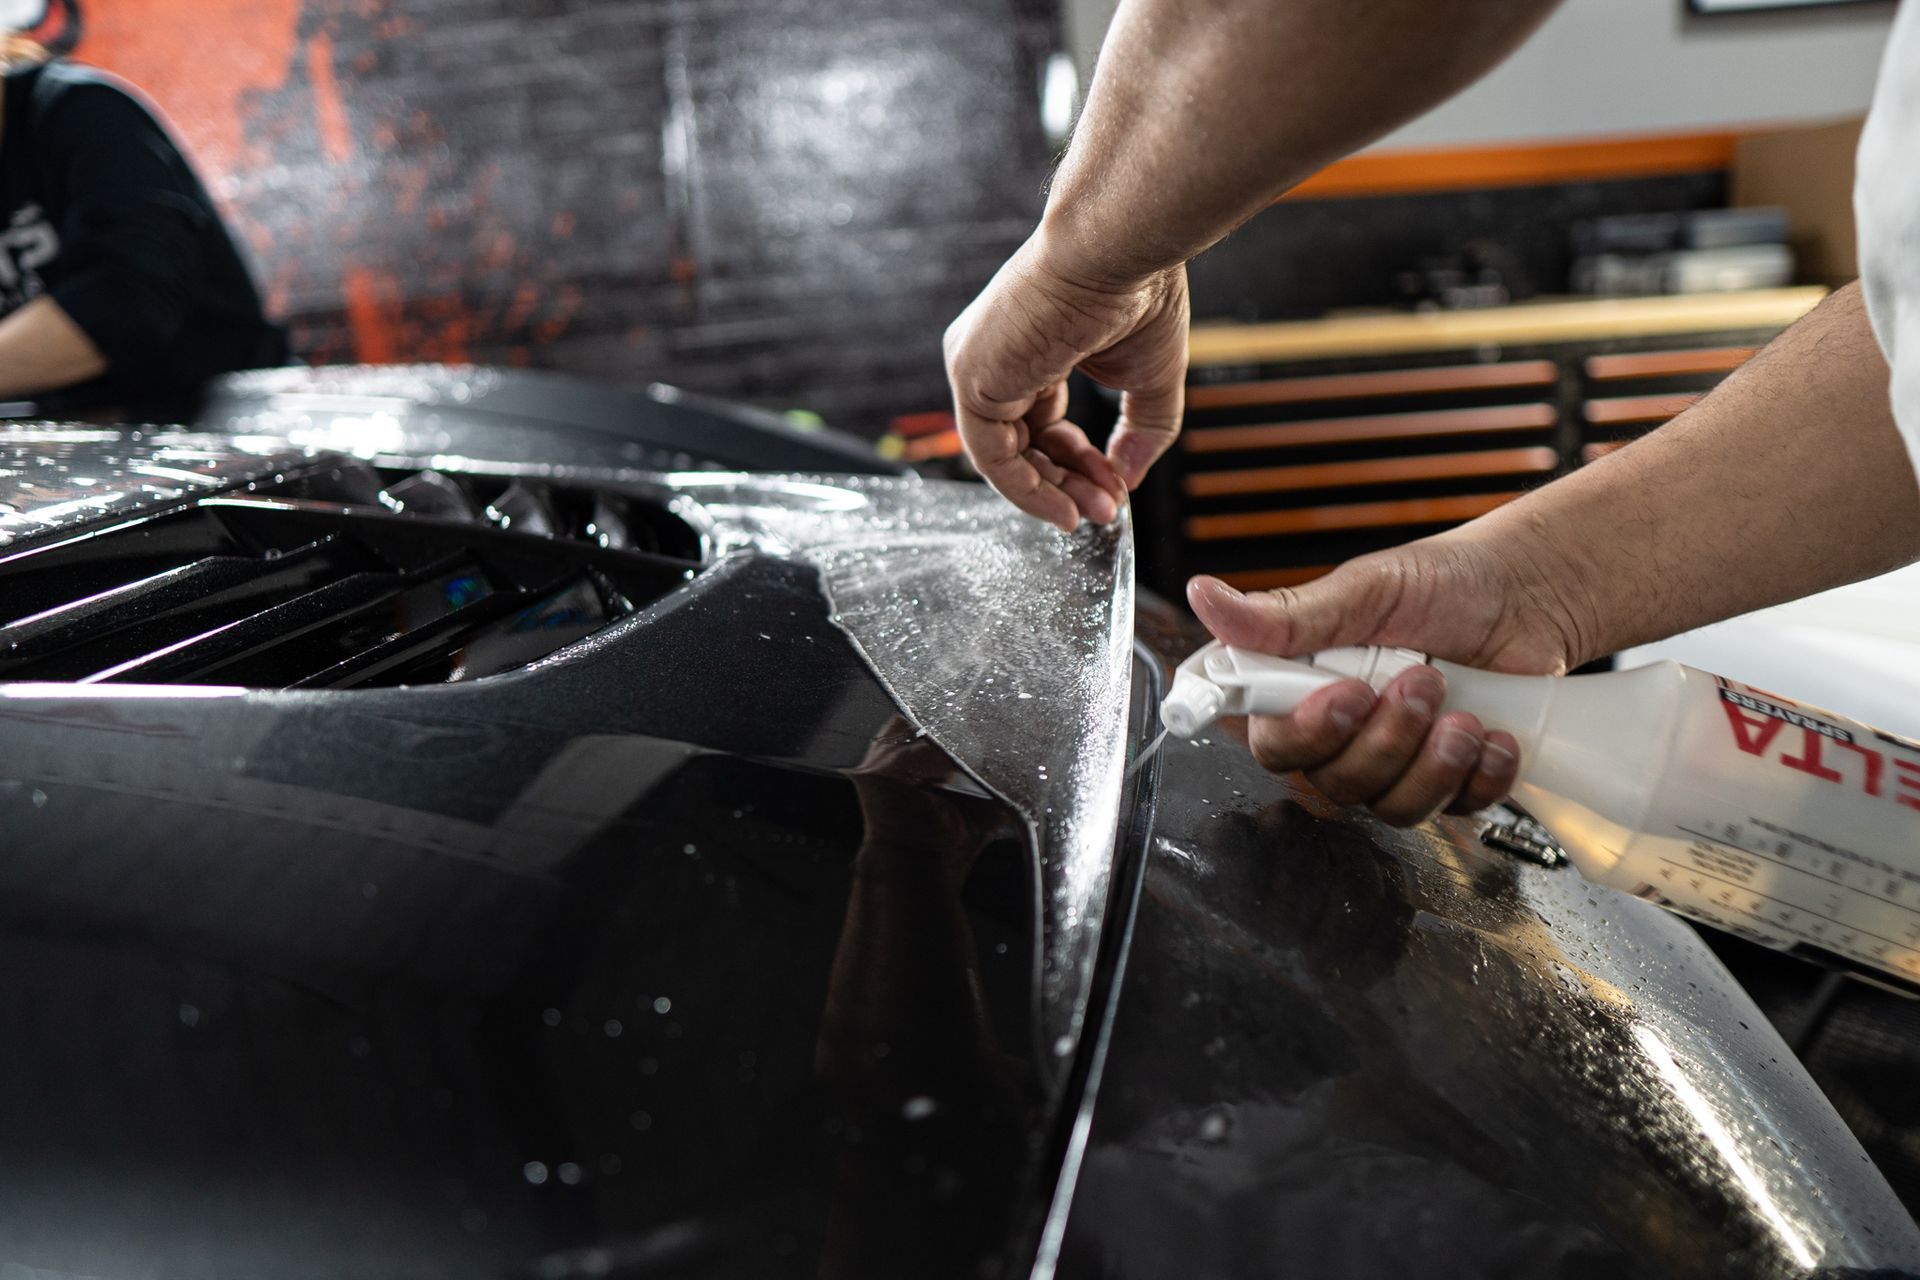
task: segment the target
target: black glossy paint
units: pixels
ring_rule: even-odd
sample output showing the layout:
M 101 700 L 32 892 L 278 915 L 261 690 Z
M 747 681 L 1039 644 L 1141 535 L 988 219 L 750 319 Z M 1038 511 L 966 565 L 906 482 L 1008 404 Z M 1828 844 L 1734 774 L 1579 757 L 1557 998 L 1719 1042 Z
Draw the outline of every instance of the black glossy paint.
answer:
M 1123 796 L 1105 922 L 1040 915 L 1031 818 L 990 797 L 906 721 L 828 610 L 815 573 L 781 551 L 738 551 L 629 619 L 533 668 L 467 685 L 337 692 L 77 691 L 0 683 L 0 948 L 16 978 L 1 997 L 0 1152 L 0 1263 L 95 1277 L 1047 1276 L 1055 1251 L 1065 1276 L 1791 1276 L 1920 1261 L 1920 1237 L 1806 1076 L 1694 936 L 1656 910 L 1480 848 L 1462 823 L 1398 834 L 1304 799 L 1256 767 L 1229 730 L 1148 759 Z M 1093 998 L 1062 1088 L 1036 1027 L 1036 932 L 1101 925 Z M 438 403 L 420 417 L 456 469 L 465 445 L 509 468 L 565 456 L 569 484 L 586 484 L 591 432 L 517 433 Z M 1143 663 L 1180 656 L 1199 637 L 1165 606 L 1144 604 L 1134 624 L 1151 651 L 1135 671 L 1129 740 L 1144 743 L 1154 694 Z M 12 518 L 27 546 L 86 527 L 60 465 Z M 118 441 L 101 522 L 163 498 L 134 442 Z M 194 484 L 230 484 L 289 465 L 275 444 L 255 462 L 204 437 Z M 854 483 L 814 482 L 815 498 L 858 497 Z
M 1038 1178 L 1057 1106 L 1033 1072 L 1031 861 L 1022 825 L 901 719 L 829 622 L 807 571 L 759 560 L 730 567 L 684 592 L 591 660 L 477 687 L 329 697 L 0 705 L 9 847 L 0 894 L 0 944 L 18 977 L 0 1008 L 9 1043 L 34 1046 L 0 1073 L 0 1254 L 86 1275 L 471 1276 L 646 1274 L 684 1267 L 726 1276 L 994 1275 L 1036 1219 L 1050 1180 Z M 743 619 L 785 618 L 777 644 L 732 644 Z
M 905 465 L 878 457 L 866 441 L 829 428 L 801 428 L 783 416 L 658 383 L 634 391 L 552 373 L 464 366 L 422 365 L 260 370 L 222 378 L 211 386 L 197 424 L 211 431 L 267 411 L 309 422 L 377 418 L 401 401 L 408 416 L 446 412 L 458 423 L 463 444 L 492 432 L 547 438 L 572 436 L 596 451 L 602 466 L 617 461 L 660 469 L 698 465 L 758 470 L 824 471 L 861 474 L 905 474 Z
M 1696 1277 L 1802 1275 L 1812 1271 L 1783 1243 L 1782 1221 L 1799 1230 L 1802 1203 L 1838 1216 L 1863 1256 L 1913 1260 L 1912 1229 L 1838 1126 L 1808 1148 L 1776 1136 L 1780 1152 L 1816 1171 L 1814 1186 L 1768 1204 L 1712 1144 L 1690 1094 L 1641 1087 L 1646 1036 L 1673 1018 L 1721 1028 L 1719 1069 L 1764 1081 L 1755 1092 L 1789 1111 L 1818 1097 L 1778 1037 L 1680 923 L 1655 912 L 1616 916 L 1592 936 L 1621 957 L 1649 956 L 1630 991 L 1597 977 L 1598 955 L 1562 949 L 1568 916 L 1619 901 L 1566 869 L 1537 869 L 1479 844 L 1469 823 L 1447 819 L 1438 832 L 1397 833 L 1367 826 L 1256 767 L 1237 725 L 1219 724 L 1202 743 L 1170 740 L 1162 754 L 1155 837 L 1085 1165 L 1069 1224 L 1061 1276 L 1113 1280 L 1166 1276 Z M 1175 652 L 1204 638 L 1163 608 L 1146 607 L 1143 625 Z

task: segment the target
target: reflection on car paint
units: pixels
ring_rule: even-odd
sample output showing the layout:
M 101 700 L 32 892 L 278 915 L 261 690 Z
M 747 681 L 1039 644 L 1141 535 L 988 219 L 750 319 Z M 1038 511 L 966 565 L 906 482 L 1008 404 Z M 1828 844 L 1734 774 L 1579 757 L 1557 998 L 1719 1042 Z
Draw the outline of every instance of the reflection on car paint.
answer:
M 403 1257 L 420 1276 L 643 1274 L 680 1268 L 749 1275 L 953 1275 L 1019 1271 L 1017 1205 L 982 1195 L 939 1226 L 939 1162 L 1020 1201 L 1038 1164 L 1030 1135 L 1068 1119 L 1024 1021 L 1032 933 L 1010 904 L 1023 880 L 1003 869 L 993 911 L 952 932 L 936 892 L 872 932 L 846 929 L 856 892 L 828 890 L 893 818 L 860 804 L 855 778 L 873 751 L 912 743 L 887 725 L 897 699 L 969 751 L 968 732 L 997 737 L 951 767 L 1025 783 L 1040 806 L 1099 789 L 1124 750 L 1082 775 L 1059 753 L 1012 777 L 1028 731 L 1077 752 L 1077 725 L 1046 720 L 1056 695 L 1095 708 L 1106 657 L 1097 644 L 1031 669 L 998 661 L 1033 641 L 993 603 L 1012 581 L 1001 555 L 1053 557 L 1041 589 L 1093 635 L 1102 573 L 1125 581 L 1123 546 L 915 509 L 990 497 L 912 483 L 645 473 L 623 451 L 415 416 L 396 407 L 379 458 L 672 492 L 711 549 L 701 577 L 535 666 L 482 685 L 335 694 L 0 687 L 0 810 L 9 818 L 0 943 L 24 974 L 0 1020 L 40 1047 L 1 1093 L 0 1150 L 34 1152 L 36 1179 L 63 1198 L 0 1179 L 13 1213 L 106 1274 L 172 1259 L 287 1275 L 290 1239 L 313 1274 Z M 1463 825 L 1399 834 L 1320 805 L 1258 769 L 1229 730 L 1213 743 L 1168 742 L 1154 852 L 1060 1268 L 1062 1276 L 1788 1276 L 1920 1263 L 1920 1237 L 1823 1098 L 1696 938 L 1655 910 L 1481 848 Z M 811 1109 L 891 1016 L 938 1002 L 858 987 L 901 970 L 941 987 L 968 969 L 890 952 L 969 936 L 987 969 L 990 1043 L 1026 1061 L 1011 1078 L 860 1083 L 845 1100 L 895 1128 L 863 1169 L 845 1115 Z M 1102 921 L 1068 888 L 1040 899 L 1049 948 L 1083 946 Z M 985 601 L 995 644 L 956 644 L 916 613 Z M 975 786 L 924 778 L 911 788 L 950 817 L 995 804 Z M 986 1044 L 963 1002 L 898 1039 Z M 896 566 L 854 526 L 867 518 L 919 558 L 943 570 L 870 582 Z M 830 987 L 857 1055 L 821 1068 Z M 1028 840 L 976 861 L 1029 875 L 1055 852 Z M 1174 659 L 1194 635 L 1151 611 L 1138 628 Z M 744 1107 L 739 1072 L 766 1086 L 778 1058 L 793 1088 Z M 965 1098 L 995 1099 L 970 1152 Z M 289 438 L 261 431 L 244 447 L 272 456 Z M 795 805 L 776 821 L 755 806 L 777 793 Z M 1034 697 L 1047 674 L 1089 683 Z M 776 1022 L 804 1053 L 771 1050 Z
M 1046 923 L 1040 993 L 1044 1041 L 1064 1060 L 1077 1045 L 1111 883 L 1113 847 L 1124 768 L 1133 608 L 1132 538 L 1126 519 L 1066 535 L 1026 517 L 981 486 L 882 478 L 827 481 L 694 474 L 666 477 L 660 482 L 689 495 L 703 507 L 721 552 L 760 550 L 795 555 L 818 568 L 834 616 L 913 720 L 1034 826 Z

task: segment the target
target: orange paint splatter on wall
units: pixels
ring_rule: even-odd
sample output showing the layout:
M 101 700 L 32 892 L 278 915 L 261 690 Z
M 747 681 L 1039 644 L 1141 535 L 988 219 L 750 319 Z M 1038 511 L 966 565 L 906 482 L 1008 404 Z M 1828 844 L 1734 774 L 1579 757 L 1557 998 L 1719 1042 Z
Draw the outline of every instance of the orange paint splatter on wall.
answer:
M 353 152 L 352 136 L 344 101 L 335 71 L 333 38 L 323 30 L 310 37 L 307 44 L 308 75 L 314 98 L 316 126 L 326 155 L 333 164 L 343 165 L 351 160 Z
M 347 317 L 353 334 L 356 359 L 364 363 L 394 363 L 400 358 L 401 294 L 398 283 L 390 274 L 361 267 L 350 267 L 345 271 L 342 283 Z
M 296 49 L 301 0 L 141 0 L 86 5 L 84 35 L 74 57 L 119 74 L 154 97 L 201 171 L 213 184 L 267 159 L 247 142 L 244 98 L 284 87 Z

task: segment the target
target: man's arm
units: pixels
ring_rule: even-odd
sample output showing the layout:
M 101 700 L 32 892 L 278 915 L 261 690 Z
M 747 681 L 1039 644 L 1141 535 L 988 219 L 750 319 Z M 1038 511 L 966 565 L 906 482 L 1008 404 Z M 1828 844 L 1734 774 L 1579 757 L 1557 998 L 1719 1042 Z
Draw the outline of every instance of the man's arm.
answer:
M 1557 5 L 1558 0 L 1237 0 L 1199 5 L 1179 0 L 1123 0 L 1103 45 L 1083 115 L 1053 186 L 1042 229 L 1063 270 L 1091 286 L 1125 286 L 1192 258 L 1308 176 L 1452 96 L 1509 55 Z
M 39 297 L 0 321 L 0 398 L 23 397 L 73 386 L 107 372 L 108 363 L 98 348 L 74 320 L 50 297 Z
M 1732 616 L 1896 569 L 1920 557 L 1920 487 L 1889 398 L 1890 373 L 1856 283 L 1840 290 L 1684 415 L 1632 445 L 1492 515 L 1478 536 L 1543 539 L 1577 585 L 1588 616 L 1578 618 L 1576 664 Z
M 1104 46 L 1083 115 L 1054 185 L 1041 226 L 948 332 L 946 353 L 962 440 L 988 482 L 1024 510 L 1070 529 L 1083 516 L 1105 521 L 1177 434 L 1183 403 L 1187 310 L 1184 264 L 1305 176 L 1446 98 L 1498 62 L 1542 21 L 1558 0 L 1124 0 Z M 1105 460 L 1064 416 L 1066 376 L 1077 367 L 1122 393 L 1121 416 Z
M 174 340 L 187 322 L 204 263 L 203 234 L 210 215 L 197 200 L 189 171 L 175 144 L 155 118 L 129 94 L 107 83 L 73 84 L 36 122 L 39 149 L 60 170 L 64 187 L 59 232 L 64 273 L 47 294 L 121 377 L 167 380 L 178 375 L 166 365 Z
M 1891 411 L 1888 372 L 1857 286 L 1848 286 L 1780 337 L 1694 408 L 1625 449 L 1449 533 L 1355 560 L 1300 589 L 1242 596 L 1214 579 L 1195 579 L 1188 597 L 1214 634 L 1229 643 L 1287 656 L 1350 643 L 1404 646 L 1474 666 L 1554 675 L 1582 662 L 1716 620 L 1893 569 L 1920 557 L 1920 485 Z M 1317 692 L 1289 716 L 1255 719 L 1249 737 L 1261 762 L 1276 770 L 1301 769 L 1331 799 L 1368 805 L 1390 822 L 1415 823 L 1441 808 L 1476 809 L 1503 794 L 1517 772 L 1512 741 L 1461 712 L 1434 717 L 1445 687 L 1438 673 L 1421 666 L 1377 695 L 1355 680 Z

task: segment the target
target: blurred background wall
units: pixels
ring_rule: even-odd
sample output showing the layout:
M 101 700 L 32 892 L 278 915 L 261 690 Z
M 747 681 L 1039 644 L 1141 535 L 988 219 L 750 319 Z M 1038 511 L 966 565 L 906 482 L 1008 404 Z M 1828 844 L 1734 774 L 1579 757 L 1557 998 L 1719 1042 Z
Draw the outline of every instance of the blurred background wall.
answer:
M 946 406 L 938 336 L 1038 216 L 1050 153 L 1041 104 L 1051 53 L 1054 89 L 1073 61 L 1085 78 L 1117 0 L 81 0 L 86 32 L 76 56 L 126 75 L 162 105 L 243 234 L 302 357 L 319 361 L 469 360 L 559 368 L 632 385 L 658 379 L 779 408 L 805 408 L 862 433 Z M 1735 145 L 1754 130 L 1857 115 L 1868 101 L 1893 3 L 1698 17 L 1680 0 L 1568 0 L 1535 39 L 1482 83 L 1261 215 L 1193 267 L 1198 318 L 1259 321 L 1405 303 L 1408 274 L 1451 259 L 1493 260 L 1515 299 L 1567 291 L 1571 228 L 1597 216 L 1713 209 L 1735 197 Z M 1503 149 L 1543 142 L 1575 149 L 1517 166 Z M 1597 169 L 1579 146 L 1596 138 L 1620 143 Z
M 560 368 L 631 384 L 661 380 L 783 407 L 801 406 L 858 429 L 872 429 L 899 408 L 942 404 L 939 334 L 1025 234 L 1039 211 L 1048 157 L 1038 105 L 1046 58 L 1060 43 L 1059 11 L 1049 0 L 81 0 L 86 32 L 74 56 L 125 75 L 161 106 L 252 250 L 273 307 L 291 321 L 298 355 L 316 361 L 468 360 Z

